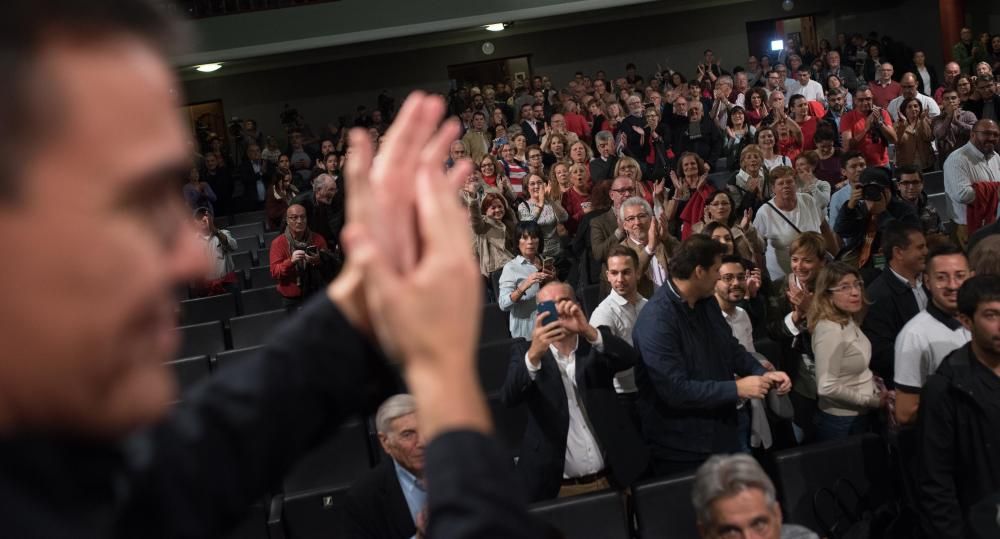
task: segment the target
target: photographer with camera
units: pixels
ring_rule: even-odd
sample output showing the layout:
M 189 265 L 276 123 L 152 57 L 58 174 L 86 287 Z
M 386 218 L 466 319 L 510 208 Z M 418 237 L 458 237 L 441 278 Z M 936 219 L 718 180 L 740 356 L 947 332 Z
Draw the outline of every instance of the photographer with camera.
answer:
M 323 236 L 312 231 L 308 227 L 306 209 L 300 204 L 291 204 L 286 212 L 286 228 L 284 234 L 278 236 L 272 241 L 270 251 L 270 267 L 272 277 L 278 281 L 277 290 L 283 297 L 286 307 L 298 307 L 312 293 L 322 289 L 334 276 L 332 269 L 332 255 Z
M 882 167 L 868 167 L 861 175 L 859 182 L 852 187 L 851 196 L 838 214 L 838 219 L 834 226 L 836 232 L 845 242 L 838 258 L 860 269 L 866 282 L 871 282 L 878 272 L 885 268 L 890 253 L 882 254 L 881 233 L 889 223 L 897 220 L 916 226 L 921 225 L 912 205 L 902 200 L 894 190 L 894 184 L 889 171 Z

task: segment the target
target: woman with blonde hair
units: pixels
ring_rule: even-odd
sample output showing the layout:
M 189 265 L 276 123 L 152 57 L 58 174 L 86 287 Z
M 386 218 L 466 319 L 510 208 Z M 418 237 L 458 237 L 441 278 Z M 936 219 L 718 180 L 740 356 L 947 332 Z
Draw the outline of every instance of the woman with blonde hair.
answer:
M 618 159 L 614 169 L 614 173 L 613 178 L 624 176 L 632 178 L 634 183 L 635 190 L 635 195 L 643 197 L 648 203 L 653 204 L 652 196 L 648 187 L 642 180 L 642 173 L 639 163 L 633 158 L 627 156 L 623 156 Z
M 740 152 L 739 161 L 739 168 L 729 179 L 727 188 L 735 203 L 734 211 L 742 212 L 748 209 L 755 213 L 762 204 L 772 196 L 770 186 L 768 170 L 764 166 L 764 156 L 760 147 L 755 144 L 749 144 Z
M 569 159 L 571 163 L 577 164 L 588 165 L 593 156 L 593 154 L 589 146 L 583 142 L 578 140 L 570 146 L 569 153 Z
M 513 252 L 514 247 L 513 234 L 517 221 L 505 198 L 498 193 L 490 192 L 485 194 L 480 203 L 473 199 L 467 199 L 470 215 L 471 226 L 474 234 L 474 247 L 481 273 L 486 281 L 486 290 L 492 292 L 492 274 L 502 269 L 505 264 L 514 258 Z M 496 297 L 490 296 L 489 301 L 496 301 Z
M 869 368 L 872 352 L 871 343 L 860 327 L 866 307 L 864 284 L 858 269 L 842 262 L 835 262 L 826 266 L 818 276 L 815 293 L 807 315 L 815 361 L 818 403 L 815 420 L 817 442 L 838 439 L 869 431 L 873 412 L 886 406 L 889 393 Z
M 578 226 L 584 215 L 591 211 L 590 194 L 592 188 L 588 167 L 582 164 L 576 163 L 569 167 L 569 175 L 571 187 L 563 192 L 561 202 L 569 217 L 566 222 L 566 227 L 571 235 L 575 234 Z
M 547 188 L 547 194 L 553 198 L 561 200 L 563 193 L 569 190 L 572 186 L 570 179 L 569 166 L 567 163 L 557 163 L 549 169 Z
M 569 144 L 566 136 L 560 133 L 553 133 L 546 137 L 544 142 L 541 147 L 543 154 L 543 162 L 545 167 L 549 167 L 556 163 L 569 161 L 567 152 Z

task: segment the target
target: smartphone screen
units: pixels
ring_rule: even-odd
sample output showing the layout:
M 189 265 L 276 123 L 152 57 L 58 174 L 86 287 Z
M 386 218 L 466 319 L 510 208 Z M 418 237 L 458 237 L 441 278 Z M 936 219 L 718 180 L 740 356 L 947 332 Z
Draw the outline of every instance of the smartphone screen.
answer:
M 554 258 L 543 258 L 543 271 L 551 273 L 555 270 L 554 262 Z
M 543 324 L 546 325 L 558 321 L 559 317 L 555 302 L 550 301 L 539 302 L 537 306 L 537 313 L 547 312 L 550 313 L 547 317 L 543 319 Z

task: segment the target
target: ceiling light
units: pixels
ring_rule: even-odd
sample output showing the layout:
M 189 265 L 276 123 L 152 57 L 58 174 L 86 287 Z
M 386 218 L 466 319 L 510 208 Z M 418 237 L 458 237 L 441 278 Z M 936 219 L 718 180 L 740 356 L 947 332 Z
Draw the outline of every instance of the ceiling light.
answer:
M 492 23 L 494 24 L 485 25 L 484 28 L 489 31 L 496 32 L 503 31 L 507 27 L 507 23 Z
M 200 72 L 206 73 L 210 73 L 218 70 L 222 67 L 222 63 L 211 63 L 205 64 L 195 66 L 195 69 Z

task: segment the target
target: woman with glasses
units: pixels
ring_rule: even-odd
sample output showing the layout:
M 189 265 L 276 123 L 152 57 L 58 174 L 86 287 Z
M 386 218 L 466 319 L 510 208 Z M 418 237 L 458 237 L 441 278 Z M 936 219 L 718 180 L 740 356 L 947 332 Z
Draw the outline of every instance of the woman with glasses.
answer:
M 815 417 L 816 438 L 819 442 L 844 438 L 869 431 L 873 413 L 888 404 L 888 392 L 877 381 L 869 366 L 872 354 L 871 343 L 860 328 L 866 305 L 863 282 L 859 270 L 845 263 L 835 261 L 821 271 L 817 280 L 815 293 L 808 315 L 808 325 L 812 338 L 812 346 L 815 357 L 818 405 Z
M 692 225 L 692 233 L 700 233 L 713 234 L 708 229 L 714 223 L 724 225 L 729 235 L 729 241 L 733 246 L 733 251 L 729 254 L 736 254 L 749 261 L 758 267 L 762 266 L 764 246 L 752 224 L 752 213 L 749 209 L 738 213 L 731 196 L 727 191 L 717 191 L 711 195 L 705 208 L 704 219 Z
M 536 175 L 540 177 L 544 177 L 544 159 L 543 152 L 538 145 L 531 145 L 526 150 L 527 175 Z
M 972 79 L 969 75 L 961 74 L 955 80 L 955 88 L 958 94 L 960 107 L 964 110 L 968 101 L 973 100 L 974 96 Z
M 773 283 L 767 295 L 767 328 L 769 337 L 783 348 L 788 365 L 787 370 L 794 377 L 792 398 L 795 414 L 794 423 L 798 442 L 811 441 L 814 437 L 814 419 L 817 395 L 816 387 L 815 359 L 813 354 L 811 336 L 808 329 L 808 312 L 815 294 L 817 277 L 826 263 L 825 241 L 819 233 L 805 232 L 797 237 L 790 246 L 791 272 L 783 278 Z

